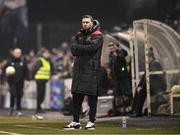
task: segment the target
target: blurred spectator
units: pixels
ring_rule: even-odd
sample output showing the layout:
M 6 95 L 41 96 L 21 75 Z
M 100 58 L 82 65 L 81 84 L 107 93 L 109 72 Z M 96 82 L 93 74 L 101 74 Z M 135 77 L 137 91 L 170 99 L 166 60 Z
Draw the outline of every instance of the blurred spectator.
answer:
M 65 42 L 62 42 L 61 46 L 61 50 L 65 52 L 69 49 L 70 49 L 69 46 L 68 42 L 64 41 Z
M 65 51 L 64 53 L 63 64 L 63 68 L 62 77 L 65 78 L 72 77 L 72 70 L 73 56 L 72 57 L 71 52 L 69 52 Z
M 180 33 L 180 19 L 176 20 L 173 21 L 173 26 L 171 26 L 175 29 L 173 30 L 176 30 L 179 35 Z
M 130 106 L 131 102 L 132 93 L 131 91 L 128 71 L 127 68 L 127 63 L 125 57 L 127 56 L 127 52 L 125 50 L 117 48 L 119 46 L 113 43 L 109 43 L 108 47 L 109 53 L 109 62 L 111 70 L 111 76 L 113 88 L 114 98 L 114 106 L 113 110 L 112 115 L 118 115 L 126 113 L 130 111 L 128 108 Z
M 166 101 L 164 100 L 158 101 L 162 98 L 160 94 L 165 91 L 166 91 L 166 84 L 165 75 L 163 74 L 156 74 L 154 75 L 150 75 L 150 92 L 151 100 L 152 114 L 155 114 L 157 112 L 159 105 Z M 143 75 L 139 83 L 137 88 L 136 89 L 135 95 L 133 101 L 132 110 L 133 116 L 137 116 L 137 117 L 142 115 L 142 110 L 146 97 L 147 92 L 146 91 L 146 82 L 145 75 Z M 149 53 L 149 70 L 152 71 L 162 71 L 162 68 L 160 64 L 155 58 L 153 50 L 153 48 L 150 48 Z
M 28 54 L 26 55 L 25 56 L 26 62 L 27 60 L 27 64 L 29 71 L 29 75 L 31 78 L 29 79 L 32 79 L 32 71 L 38 59 L 37 58 L 35 55 L 35 54 L 34 50 L 30 50 Z
M 73 60 L 74 60 L 72 55 L 70 51 L 71 50 L 68 50 L 64 51 L 60 49 L 58 50 L 54 48 L 53 50 L 52 48 L 52 55 L 51 59 L 54 64 L 55 70 L 57 73 L 57 75 L 61 78 L 68 78 L 72 77 L 72 66 Z
M 34 50 L 30 50 L 29 52 L 25 57 L 27 61 L 28 62 L 29 62 L 35 57 L 35 53 Z

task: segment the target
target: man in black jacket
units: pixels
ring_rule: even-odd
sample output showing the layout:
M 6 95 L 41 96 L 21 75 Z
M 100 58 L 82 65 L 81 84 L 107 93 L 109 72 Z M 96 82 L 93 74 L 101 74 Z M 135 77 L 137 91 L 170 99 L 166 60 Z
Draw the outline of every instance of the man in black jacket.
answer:
M 151 100 L 152 111 L 152 115 L 156 113 L 157 113 L 158 108 L 161 103 L 162 105 L 162 100 L 160 103 L 157 99 L 161 97 L 158 95 L 166 91 L 167 86 L 166 82 L 166 78 L 165 74 L 152 74 L 154 75 L 150 75 L 150 94 L 151 98 L 154 97 L 155 97 L 154 104 Z M 144 74 L 141 79 L 136 89 L 135 94 L 133 101 L 132 110 L 133 115 L 131 116 L 137 117 L 142 116 L 142 111 L 145 100 L 147 95 L 146 86 L 146 81 L 145 74 Z M 154 55 L 153 48 L 150 48 L 148 55 L 149 57 L 149 71 L 162 71 L 163 69 L 160 63 L 156 60 Z
M 86 129 L 91 130 L 95 129 L 94 123 L 96 114 L 97 102 L 97 97 L 99 86 L 98 81 L 99 83 L 99 77 L 98 73 L 100 69 L 100 65 L 101 53 L 103 42 L 103 36 L 100 30 L 99 22 L 97 20 L 93 20 L 92 16 L 88 15 L 84 15 L 82 18 L 82 25 L 83 29 L 79 31 L 75 37 L 76 44 L 72 45 L 71 48 L 72 53 L 75 57 L 73 76 L 72 87 L 73 100 L 74 104 L 73 119 L 74 117 L 73 122 L 72 122 L 63 128 L 66 129 L 80 129 L 81 127 L 79 121 L 79 115 L 81 110 L 81 106 L 85 95 L 89 96 L 88 97 L 88 102 L 90 107 L 89 120 L 85 128 Z
M 16 101 L 17 113 L 18 116 L 20 116 L 22 115 L 21 108 L 21 99 L 23 95 L 23 91 L 24 81 L 25 79 L 29 80 L 29 72 L 27 67 L 27 63 L 24 60 L 22 56 L 22 52 L 20 48 L 14 48 L 12 52 L 12 57 L 7 63 L 5 67 L 4 72 L 6 72 L 6 75 L 10 90 L 10 115 L 14 114 L 13 113 L 15 101 Z M 12 66 L 15 70 L 14 74 L 10 74 L 7 72 L 7 68 L 10 66 Z
M 111 70 L 110 74 L 113 88 L 114 99 L 113 106 L 113 111 L 111 115 L 119 115 L 124 114 L 128 112 L 127 110 L 128 108 L 131 104 L 131 98 L 132 94 L 130 85 L 129 72 L 128 74 L 127 63 L 125 58 L 128 54 L 127 51 L 117 46 L 119 45 L 112 42 L 110 42 L 108 46 L 109 54 L 109 65 Z

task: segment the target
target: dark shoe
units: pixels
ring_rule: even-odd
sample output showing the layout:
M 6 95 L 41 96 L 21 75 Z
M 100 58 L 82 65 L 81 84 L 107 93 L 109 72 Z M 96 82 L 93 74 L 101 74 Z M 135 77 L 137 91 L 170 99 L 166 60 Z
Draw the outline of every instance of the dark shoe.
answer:
M 71 122 L 71 123 L 63 127 L 65 128 L 62 129 L 67 130 L 80 130 L 81 128 L 81 124 L 77 122 Z

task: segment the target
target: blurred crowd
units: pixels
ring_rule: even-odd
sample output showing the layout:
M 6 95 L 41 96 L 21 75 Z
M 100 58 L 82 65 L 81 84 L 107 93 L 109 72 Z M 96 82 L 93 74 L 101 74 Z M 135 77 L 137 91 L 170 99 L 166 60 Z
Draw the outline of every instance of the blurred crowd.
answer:
M 166 22 L 164 23 L 171 27 L 179 34 L 180 34 L 180 17 L 179 19 L 171 20 L 170 21 L 169 17 L 167 17 L 164 22 Z
M 51 61 L 53 66 L 53 70 L 54 74 L 58 76 L 58 78 L 62 79 L 67 78 L 71 78 L 72 76 L 72 71 L 73 57 L 70 51 L 68 44 L 66 46 L 62 46 L 62 48 L 54 48 L 50 51 L 51 53 L 50 57 L 50 61 Z M 27 53 L 25 56 L 24 56 L 27 61 L 29 70 L 31 74 L 31 70 L 32 71 L 34 65 L 36 62 L 38 57 L 41 52 L 42 48 L 37 52 L 37 55 L 34 50 L 31 50 L 28 55 Z
M 52 64 L 53 73 L 51 75 L 57 79 L 71 78 L 72 76 L 72 68 L 73 58 L 68 47 L 69 47 L 68 44 L 64 43 L 61 48 L 52 48 L 54 49 L 47 51 L 50 52 L 50 57 L 49 59 Z M 0 107 L 3 107 L 5 103 L 5 97 L 8 91 L 7 83 L 5 82 L 8 82 L 9 78 L 6 74 L 6 68 L 9 62 L 10 61 L 14 59 L 14 50 L 13 48 L 10 52 L 11 57 L 7 58 L 9 59 L 4 59 L 4 60 L 0 62 L 0 102 Z M 34 80 L 34 68 L 35 68 L 38 61 L 41 56 L 43 51 L 45 48 L 41 47 L 43 48 L 39 49 L 37 53 L 33 50 L 30 50 L 28 54 L 24 54 L 21 56 L 21 60 L 25 61 L 27 64 L 29 80 Z M 14 64 L 14 62 L 12 63 L 11 61 L 11 64 Z M 20 63 L 21 65 L 21 62 Z
M 68 78 L 72 77 L 72 68 L 73 58 L 71 54 L 70 50 L 64 50 L 56 48 L 53 48 L 51 52 L 51 57 L 50 59 L 53 64 L 54 68 L 54 71 L 56 75 L 58 75 L 59 78 Z M 38 52 L 37 51 L 37 55 L 34 50 L 30 50 L 30 52 L 29 53 L 24 55 L 24 57 L 28 64 L 28 68 L 30 72 L 30 74 L 32 70 L 34 65 L 37 61 L 38 56 L 39 56 Z M 7 59 L 6 59 L 0 62 L 0 72 L 1 80 L 3 79 L 2 76 L 2 69 L 7 62 Z
M 132 95 L 131 91 L 130 84 L 130 78 L 129 70 L 128 65 L 125 59 L 127 52 L 122 50 L 119 50 L 118 46 L 112 43 L 109 43 L 111 44 L 107 47 L 107 51 L 109 52 L 109 62 L 104 65 L 102 65 L 100 73 L 100 83 L 99 96 L 113 95 L 118 97 L 118 99 L 123 99 L 118 105 L 114 101 L 114 106 L 120 106 L 118 109 L 122 111 L 123 104 L 127 104 L 128 101 L 128 108 L 131 104 Z M 61 79 L 72 78 L 73 74 L 72 75 L 74 57 L 72 55 L 70 50 L 70 46 L 67 42 L 63 42 L 63 44 L 58 48 L 54 48 L 48 51 L 51 53 L 50 58 L 50 60 L 53 66 L 53 76 L 51 76 L 57 79 Z M 33 79 L 32 74 L 33 69 L 38 60 L 38 58 L 40 55 L 43 48 L 41 48 L 37 53 L 33 50 L 30 50 L 28 54 L 23 54 L 23 59 L 27 62 L 27 66 L 29 70 L 30 75 L 30 79 Z M 8 60 L 4 59 L 1 63 L 0 61 L 0 68 L 1 86 L 3 85 L 6 80 L 3 75 L 2 72 L 3 67 L 6 65 Z M 123 83 L 119 84 L 123 79 L 122 80 L 123 77 L 127 78 Z M 115 113 L 119 113 L 119 111 L 115 110 L 116 111 L 112 110 L 113 116 L 114 114 Z M 130 109 L 123 109 L 123 112 L 130 111 Z M 118 66 L 122 67 L 120 71 Z M 0 90 L 1 92 L 1 96 L 2 94 L 2 90 Z M 119 89 L 121 89 L 120 92 L 119 91 L 118 93 Z M 123 62 L 123 64 L 120 63 Z

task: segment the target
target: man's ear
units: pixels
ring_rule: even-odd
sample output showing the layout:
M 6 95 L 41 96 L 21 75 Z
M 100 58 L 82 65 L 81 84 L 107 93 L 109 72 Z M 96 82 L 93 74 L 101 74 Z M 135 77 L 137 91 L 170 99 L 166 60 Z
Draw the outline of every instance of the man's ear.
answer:
M 94 25 L 92 21 L 91 23 L 91 29 L 93 29 L 93 25 Z

